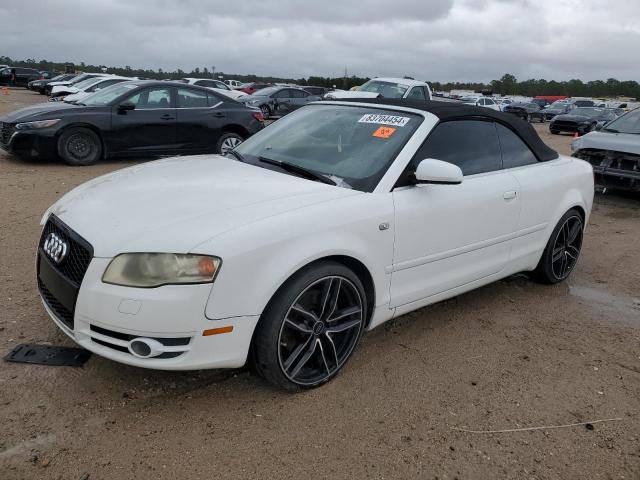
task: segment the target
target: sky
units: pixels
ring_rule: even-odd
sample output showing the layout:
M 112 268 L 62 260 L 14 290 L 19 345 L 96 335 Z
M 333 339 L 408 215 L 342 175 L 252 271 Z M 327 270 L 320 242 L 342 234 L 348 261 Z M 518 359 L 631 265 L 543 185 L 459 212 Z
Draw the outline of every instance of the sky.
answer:
M 490 81 L 510 72 L 520 80 L 532 78 L 593 80 L 600 79 L 639 80 L 640 0 L 316 0 L 223 0 L 31 0 L 0 2 L 0 54 L 16 59 L 28 58 L 171 70 L 215 67 L 216 71 L 294 78 L 313 76 L 342 76 L 346 67 L 349 76 L 408 76 L 431 81 Z

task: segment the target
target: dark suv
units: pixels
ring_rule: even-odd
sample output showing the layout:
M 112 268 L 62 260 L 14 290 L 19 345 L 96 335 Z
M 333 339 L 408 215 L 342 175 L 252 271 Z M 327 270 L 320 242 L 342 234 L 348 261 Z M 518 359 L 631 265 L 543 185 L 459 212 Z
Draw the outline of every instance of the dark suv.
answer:
M 18 67 L 8 67 L 0 70 L 0 85 L 22 86 L 26 88 L 28 83 L 33 80 L 41 78 L 41 74 L 38 70 L 34 69 Z M 13 78 L 13 73 L 15 73 L 15 81 Z

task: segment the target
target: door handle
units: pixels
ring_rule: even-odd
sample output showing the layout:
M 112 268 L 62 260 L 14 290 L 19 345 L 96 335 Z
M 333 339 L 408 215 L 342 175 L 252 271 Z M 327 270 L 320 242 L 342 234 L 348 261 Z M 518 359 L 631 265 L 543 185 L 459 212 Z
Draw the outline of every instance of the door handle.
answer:
M 173 115 L 169 114 L 163 114 L 160 118 L 163 120 L 172 120 L 176 118 Z
M 517 197 L 517 191 L 513 190 L 511 191 L 504 192 L 503 197 L 503 199 L 508 200 L 509 200 L 513 199 Z
M 219 118 L 223 118 L 227 115 L 221 112 L 217 112 L 213 114 L 215 115 L 214 116 Z

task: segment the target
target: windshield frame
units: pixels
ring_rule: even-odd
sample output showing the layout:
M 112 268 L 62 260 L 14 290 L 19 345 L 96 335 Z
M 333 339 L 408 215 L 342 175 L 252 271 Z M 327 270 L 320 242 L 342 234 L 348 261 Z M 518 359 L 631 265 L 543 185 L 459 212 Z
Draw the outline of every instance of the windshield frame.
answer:
M 102 107 L 117 105 L 123 96 L 132 94 L 139 88 L 144 86 L 137 83 L 127 81 L 123 81 L 98 90 L 81 99 L 81 103 L 86 106 L 97 107 Z M 121 93 L 112 98 L 104 103 L 94 104 L 89 103 L 93 97 L 97 97 L 105 94 L 109 94 L 111 89 L 122 89 Z
M 338 188 L 348 188 L 358 192 L 372 193 L 380 190 L 390 192 L 399 175 L 424 139 L 425 123 L 427 131 L 431 129 L 436 122 L 432 123 L 425 121 L 428 113 L 420 110 L 392 105 L 369 104 L 365 102 L 351 103 L 343 103 L 339 101 L 324 101 L 311 103 L 286 116 L 285 119 L 295 122 L 297 116 L 313 108 L 325 108 L 333 106 L 344 108 L 360 109 L 366 113 L 385 114 L 395 116 L 402 114 L 416 119 L 415 125 L 412 125 L 405 138 L 392 150 L 387 153 L 388 158 L 381 160 L 381 167 L 370 175 L 358 178 L 342 177 L 336 173 L 312 169 L 308 165 L 300 164 L 301 167 L 326 177 L 336 182 Z M 244 158 L 245 163 L 262 168 L 272 169 L 260 163 L 259 158 L 264 155 L 243 151 L 254 141 L 260 141 L 262 136 L 273 126 L 269 126 L 236 147 L 240 156 Z M 295 163 L 283 158 L 274 158 L 272 159 L 290 163 Z M 399 162 L 404 164 L 399 170 L 396 166 Z M 392 181 L 387 180 L 390 175 L 395 177 Z M 282 171 L 275 167 L 276 172 Z M 416 140 L 416 136 L 422 139 Z
M 636 108 L 606 123 L 602 130 L 608 131 L 608 129 L 615 130 L 615 133 L 625 134 L 632 135 L 640 135 L 640 118 L 638 120 L 638 127 L 639 127 L 637 132 L 633 132 L 621 130 L 615 124 L 626 117 L 630 116 L 635 117 L 640 117 L 640 112 L 640 108 Z

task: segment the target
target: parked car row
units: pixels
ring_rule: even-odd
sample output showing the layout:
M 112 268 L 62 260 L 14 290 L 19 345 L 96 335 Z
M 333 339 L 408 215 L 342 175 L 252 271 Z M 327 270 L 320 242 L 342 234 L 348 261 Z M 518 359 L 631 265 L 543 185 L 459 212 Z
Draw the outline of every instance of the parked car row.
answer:
M 34 80 L 41 79 L 45 79 L 50 76 L 49 72 L 36 70 L 37 69 L 18 67 L 12 67 L 4 65 L 5 66 L 0 66 L 0 85 L 18 86 L 27 87 L 28 83 Z

